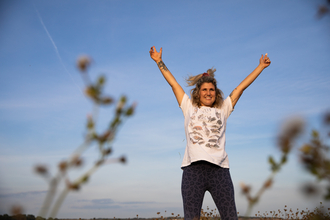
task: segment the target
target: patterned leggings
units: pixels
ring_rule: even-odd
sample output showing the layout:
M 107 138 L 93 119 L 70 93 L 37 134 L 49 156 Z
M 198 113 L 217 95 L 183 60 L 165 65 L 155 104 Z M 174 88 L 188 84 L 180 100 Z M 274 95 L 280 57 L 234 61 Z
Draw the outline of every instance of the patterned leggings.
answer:
M 222 168 L 218 166 L 205 161 L 199 161 L 191 164 L 183 169 L 182 183 L 181 187 L 184 209 L 184 220 L 195 220 L 200 218 L 201 209 L 205 192 L 205 191 L 209 191 L 220 213 L 221 220 L 237 220 L 237 214 L 235 202 L 234 197 L 234 190 L 232 182 L 228 168 Z

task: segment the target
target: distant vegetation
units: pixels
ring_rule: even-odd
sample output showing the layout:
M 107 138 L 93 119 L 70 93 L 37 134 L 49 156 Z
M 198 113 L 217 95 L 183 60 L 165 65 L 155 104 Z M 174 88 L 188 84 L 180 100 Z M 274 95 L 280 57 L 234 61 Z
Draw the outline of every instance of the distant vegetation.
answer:
M 293 210 L 285 206 L 283 210 L 278 209 L 277 211 L 271 211 L 262 213 L 261 214 L 259 210 L 258 213 L 253 216 L 247 217 L 239 217 L 240 220 L 256 219 L 261 220 L 330 220 L 330 211 L 329 213 L 330 207 L 326 211 L 321 202 L 319 207 L 315 208 L 313 211 L 307 210 L 309 209 L 303 210 Z M 85 220 L 81 218 L 72 219 L 64 218 L 66 219 L 50 218 L 46 219 L 39 216 L 18 214 L 11 216 L 5 214 L 0 216 L 0 220 Z M 150 218 L 140 218 L 137 214 L 135 218 L 90 218 L 90 220 L 150 220 L 169 220 L 184 219 L 180 215 L 176 215 L 173 213 L 168 217 L 160 216 L 161 212 L 157 212 L 158 217 Z M 220 217 L 215 208 L 210 210 L 207 206 L 207 211 L 201 210 L 201 216 L 199 220 L 220 220 Z

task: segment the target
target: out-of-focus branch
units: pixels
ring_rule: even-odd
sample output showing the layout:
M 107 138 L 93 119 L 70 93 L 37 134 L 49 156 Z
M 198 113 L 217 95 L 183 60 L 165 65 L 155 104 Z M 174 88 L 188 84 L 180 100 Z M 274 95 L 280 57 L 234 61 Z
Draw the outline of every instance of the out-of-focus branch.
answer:
M 99 107 L 114 104 L 114 99 L 109 96 L 103 94 L 103 90 L 106 80 L 105 76 L 100 76 L 94 84 L 88 75 L 88 70 L 92 60 L 88 56 L 83 56 L 78 59 L 77 66 L 81 73 L 82 78 L 86 86 L 85 91 L 86 97 L 93 102 L 93 113 L 87 117 L 86 130 L 87 130 L 84 141 L 67 160 L 61 161 L 58 165 L 58 173 L 52 178 L 46 166 L 38 165 L 35 170 L 48 181 L 49 189 L 44 201 L 43 205 L 40 211 L 39 216 L 46 218 L 49 216 L 54 218 L 57 214 L 64 200 L 70 191 L 75 191 L 80 189 L 82 185 L 88 181 L 93 173 L 104 164 L 107 164 L 116 162 L 125 163 L 127 158 L 123 157 L 112 159 L 107 159 L 112 152 L 112 143 L 117 133 L 119 128 L 126 119 L 134 114 L 136 103 L 128 106 L 126 96 L 122 96 L 117 102 L 113 118 L 109 123 L 109 127 L 104 131 L 98 134 L 95 128 L 96 125 Z M 71 169 L 82 166 L 83 162 L 81 157 L 84 152 L 94 144 L 97 145 L 99 152 L 99 157 L 95 164 L 78 178 L 74 181 L 70 181 L 68 174 Z M 57 195 L 58 185 L 62 182 L 64 182 L 65 187 L 59 195 Z
M 313 176 L 315 175 L 317 182 L 315 183 L 326 182 L 327 186 L 325 195 L 323 195 L 325 200 L 330 200 L 330 161 L 329 152 L 330 128 L 330 111 L 324 117 L 323 124 L 322 128 L 318 131 L 316 130 L 312 130 L 311 135 L 309 142 L 305 144 L 300 147 L 300 159 L 301 163 L 307 172 Z M 303 192 L 308 195 L 315 195 L 320 193 L 320 185 L 313 183 L 307 183 L 303 188 Z
M 250 216 L 253 208 L 258 202 L 263 193 L 272 186 L 275 176 L 287 162 L 288 155 L 292 150 L 296 140 L 302 133 L 304 129 L 304 122 L 301 118 L 296 118 L 288 121 L 280 133 L 277 139 L 278 143 L 278 147 L 282 154 L 280 159 L 278 163 L 271 155 L 268 160 L 268 161 L 271 166 L 271 173 L 265 181 L 262 186 L 255 195 L 256 196 L 251 196 L 251 186 L 246 185 L 243 183 L 241 183 L 242 194 L 247 198 L 248 203 L 248 207 L 245 216 Z
M 329 14 L 330 0 L 326 0 L 324 4 L 319 6 L 318 9 L 317 14 L 318 18 L 322 18 L 326 15 Z

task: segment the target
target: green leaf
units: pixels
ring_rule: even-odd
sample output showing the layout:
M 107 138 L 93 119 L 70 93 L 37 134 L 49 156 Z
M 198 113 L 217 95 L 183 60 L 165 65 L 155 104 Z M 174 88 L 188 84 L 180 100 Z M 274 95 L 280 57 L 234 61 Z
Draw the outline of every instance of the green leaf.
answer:
M 277 165 L 276 164 L 276 163 L 271 155 L 270 157 L 269 155 L 268 162 L 273 166 Z
M 106 80 L 104 76 L 101 76 L 98 78 L 97 85 L 101 87 L 102 86 L 104 85 Z
M 312 136 L 313 138 L 318 139 L 319 137 L 319 132 L 316 130 L 312 130 Z
M 89 176 L 87 175 L 85 175 L 82 179 L 82 183 L 86 183 L 89 179 Z
M 271 170 L 274 172 L 278 171 L 279 170 L 279 166 L 275 161 L 272 156 L 269 156 L 268 161 L 269 162 L 271 166 Z
M 120 100 L 120 102 L 125 103 L 126 103 L 127 99 L 126 96 L 122 96 Z
M 131 116 L 134 112 L 134 107 L 132 106 L 129 108 L 128 108 L 125 114 L 127 116 Z
M 93 129 L 94 127 L 94 122 L 92 118 L 90 117 L 89 116 L 87 123 L 87 128 L 89 129 Z
M 99 89 L 93 86 L 90 86 L 85 89 L 85 94 L 89 97 L 95 100 L 96 102 L 99 99 L 100 91 Z

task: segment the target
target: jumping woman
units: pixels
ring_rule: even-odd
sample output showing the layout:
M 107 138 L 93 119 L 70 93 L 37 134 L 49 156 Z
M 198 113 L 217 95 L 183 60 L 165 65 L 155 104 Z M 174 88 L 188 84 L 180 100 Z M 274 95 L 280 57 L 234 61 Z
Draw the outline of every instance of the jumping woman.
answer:
M 187 142 L 184 157 L 181 167 L 183 170 L 181 190 L 182 194 L 185 220 L 199 219 L 205 191 L 209 191 L 219 211 L 222 220 L 237 219 L 237 214 L 234 196 L 234 189 L 229 170 L 229 165 L 228 156 L 225 150 L 225 135 L 227 119 L 233 110 L 236 104 L 243 92 L 260 74 L 271 62 L 267 55 L 261 55 L 258 66 L 236 87 L 228 97 L 224 99 L 222 92 L 217 87 L 217 82 L 214 76 L 215 69 L 208 69 L 207 72 L 194 76 L 190 76 L 186 81 L 189 86 L 195 86 L 191 91 L 191 99 L 187 95 L 163 62 L 162 57 L 162 47 L 158 53 L 154 45 L 150 50 L 150 56 L 157 64 L 162 74 L 171 87 L 178 103 L 183 112 L 184 118 L 185 133 Z

